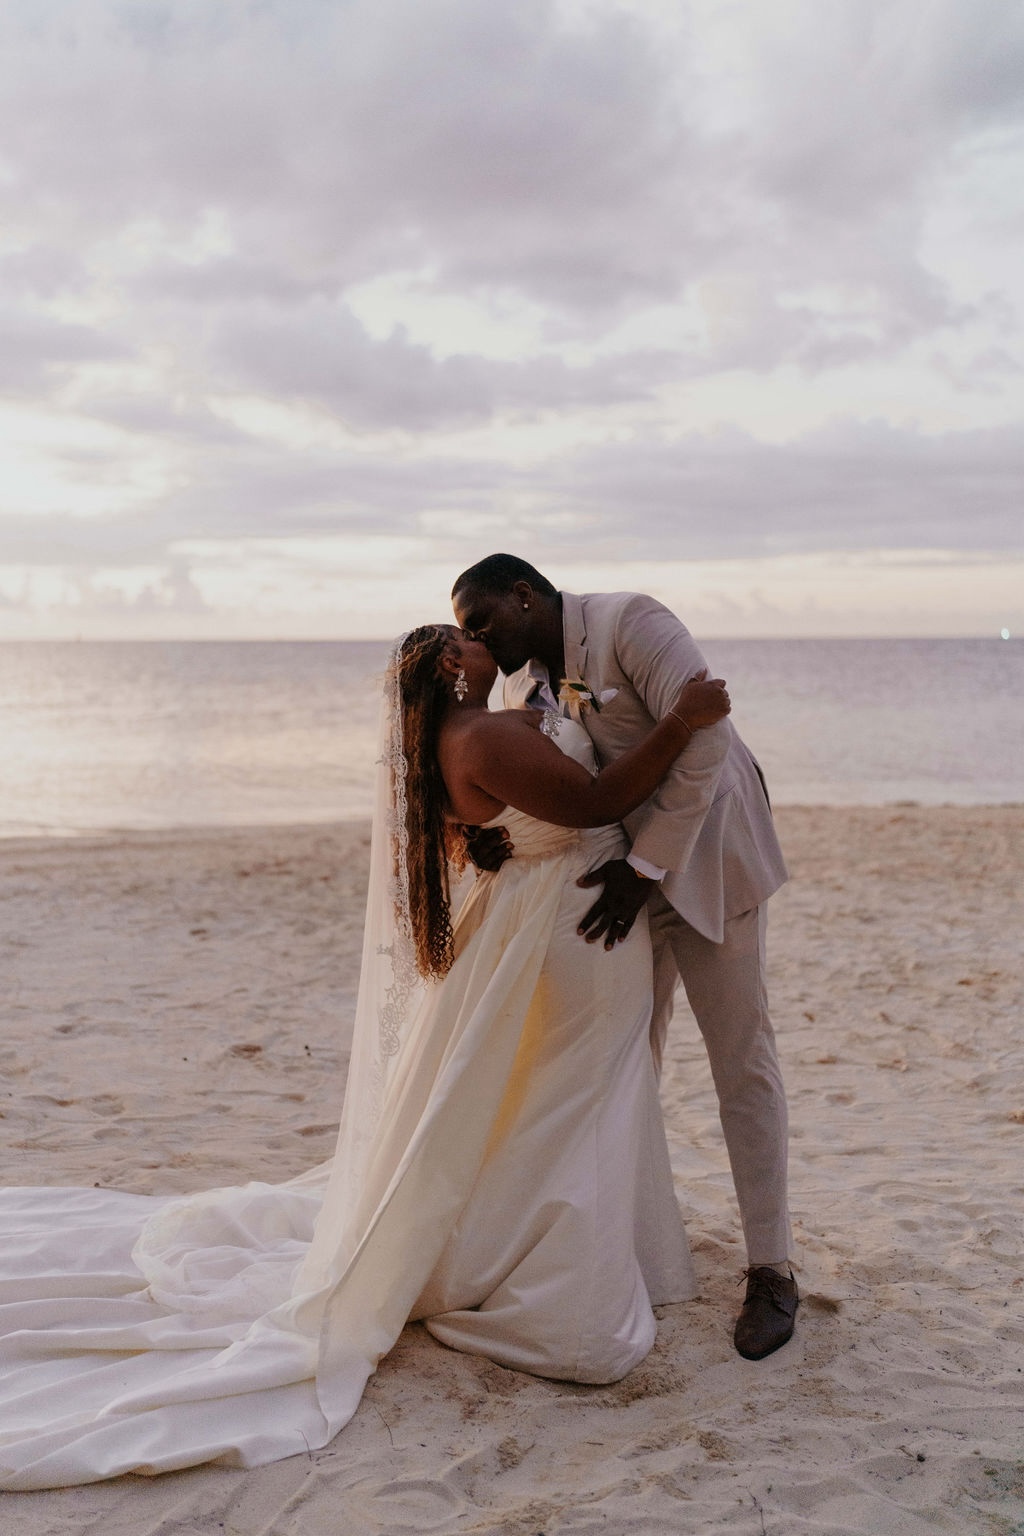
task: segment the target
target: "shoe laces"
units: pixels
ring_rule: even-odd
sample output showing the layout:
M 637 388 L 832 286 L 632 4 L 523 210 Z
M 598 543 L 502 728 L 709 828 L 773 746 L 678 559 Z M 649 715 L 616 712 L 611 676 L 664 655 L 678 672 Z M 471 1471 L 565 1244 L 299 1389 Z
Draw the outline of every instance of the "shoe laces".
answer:
M 745 1278 L 749 1284 L 745 1300 L 766 1299 L 785 1310 L 783 1303 L 788 1298 L 789 1288 L 793 1283 L 792 1273 L 787 1276 L 768 1266 L 751 1266 L 743 1270 L 739 1284 Z

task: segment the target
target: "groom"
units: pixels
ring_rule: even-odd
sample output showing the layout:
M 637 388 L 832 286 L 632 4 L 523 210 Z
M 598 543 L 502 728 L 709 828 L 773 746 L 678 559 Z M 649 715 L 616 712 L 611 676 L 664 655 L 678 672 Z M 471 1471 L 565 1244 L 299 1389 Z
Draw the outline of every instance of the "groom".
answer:
M 654 951 L 654 1011 L 650 1042 L 659 1069 L 679 977 L 707 1045 L 748 1253 L 747 1290 L 733 1340 L 744 1357 L 760 1360 L 792 1337 L 798 1294 L 788 1263 L 791 1236 L 787 1204 L 787 1106 L 767 1005 L 765 978 L 765 902 L 787 878 L 761 771 L 728 719 L 709 729 L 699 731 L 655 795 L 625 821 L 633 845 L 628 856 L 592 870 L 582 883 L 603 888 L 579 926 L 589 943 L 603 940 L 606 950 L 625 938 L 646 903 Z M 451 597 L 458 624 L 485 643 L 505 676 L 505 707 L 565 707 L 582 719 L 603 765 L 635 743 L 669 708 L 682 682 L 706 665 L 689 632 L 670 611 L 650 597 L 635 593 L 573 594 L 559 591 L 531 565 L 515 556 L 495 553 L 468 569 L 456 580 Z

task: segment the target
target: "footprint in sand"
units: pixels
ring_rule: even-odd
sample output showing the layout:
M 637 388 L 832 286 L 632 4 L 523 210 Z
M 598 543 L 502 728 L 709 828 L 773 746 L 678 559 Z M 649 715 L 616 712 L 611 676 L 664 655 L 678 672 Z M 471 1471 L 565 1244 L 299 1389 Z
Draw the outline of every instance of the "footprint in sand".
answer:
M 102 1094 L 82 1101 L 95 1114 L 106 1116 L 117 1116 L 123 1114 L 125 1109 L 124 1102 L 118 1097 L 108 1094 Z

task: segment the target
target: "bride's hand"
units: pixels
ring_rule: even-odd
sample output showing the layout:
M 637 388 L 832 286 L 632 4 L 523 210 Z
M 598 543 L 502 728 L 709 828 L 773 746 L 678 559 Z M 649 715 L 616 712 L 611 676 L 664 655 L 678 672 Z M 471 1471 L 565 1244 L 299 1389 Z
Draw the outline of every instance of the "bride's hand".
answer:
M 477 872 L 496 872 L 511 855 L 513 848 L 506 827 L 483 827 L 465 824 L 463 828 L 467 853 Z
M 672 708 L 671 712 L 684 721 L 692 731 L 714 725 L 731 711 L 731 704 L 724 679 L 708 679 L 706 667 L 684 684 Z

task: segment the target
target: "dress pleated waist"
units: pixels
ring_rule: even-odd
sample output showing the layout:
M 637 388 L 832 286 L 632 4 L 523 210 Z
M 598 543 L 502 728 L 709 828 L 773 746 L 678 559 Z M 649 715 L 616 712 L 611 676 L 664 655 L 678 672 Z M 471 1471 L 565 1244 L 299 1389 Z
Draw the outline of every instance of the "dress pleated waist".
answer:
M 578 829 L 562 827 L 538 820 L 510 807 L 506 807 L 504 812 L 486 825 L 491 826 L 501 825 L 507 829 L 513 848 L 512 857 L 516 859 L 546 857 L 562 853 L 580 843 L 581 835 Z

